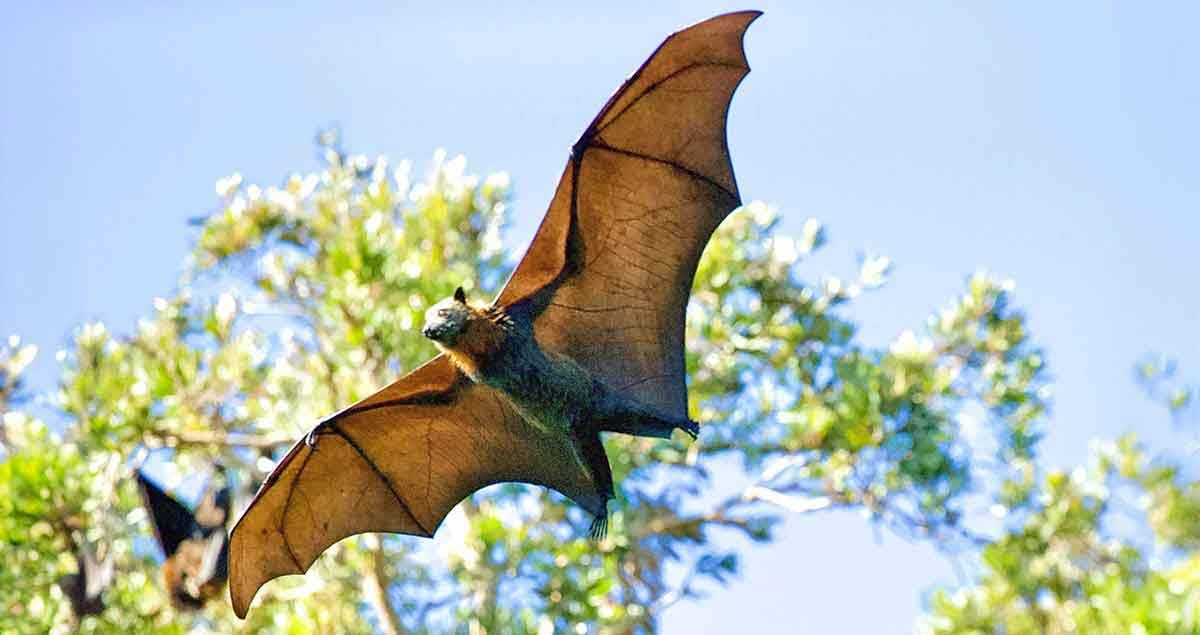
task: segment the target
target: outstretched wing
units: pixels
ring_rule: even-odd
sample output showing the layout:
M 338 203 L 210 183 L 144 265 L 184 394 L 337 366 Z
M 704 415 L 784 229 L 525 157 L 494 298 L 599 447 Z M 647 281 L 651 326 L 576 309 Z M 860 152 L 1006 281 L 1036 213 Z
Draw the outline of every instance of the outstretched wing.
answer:
M 725 141 L 725 120 L 732 93 L 747 71 L 741 36 L 758 11 L 722 15 L 670 36 L 610 100 L 576 144 L 548 212 L 530 248 L 495 303 L 532 322 L 541 346 L 567 354 L 620 390 L 670 414 L 686 416 L 683 355 L 684 312 L 696 265 L 712 231 L 740 203 Z M 371 530 L 431 536 L 451 508 L 478 488 L 497 482 L 527 482 L 556 489 L 596 515 L 604 513 L 603 501 L 568 436 L 544 433 L 523 421 L 504 398 L 490 388 L 463 380 L 448 359 L 438 357 L 390 386 L 322 422 L 281 460 L 232 531 L 230 551 L 230 590 L 236 614 L 244 616 L 256 591 L 271 578 L 306 571 L 322 551 L 342 538 Z
M 168 494 L 138 471 L 137 476 L 138 484 L 164 556 L 168 558 L 176 552 L 180 543 L 193 537 L 200 529 L 192 512 L 186 507 Z
M 671 35 L 611 98 L 576 144 L 547 214 L 527 252 L 495 303 L 534 320 L 536 338 L 543 347 L 567 354 L 615 388 L 672 416 L 687 416 L 683 343 L 685 310 L 697 264 L 713 231 L 740 202 L 726 143 L 726 116 L 733 92 L 749 70 L 743 51 L 743 32 L 760 13 L 749 11 L 715 17 Z
M 230 551 L 230 591 L 235 613 L 244 617 L 257 590 L 274 577 L 305 572 L 323 551 L 342 538 L 364 532 L 394 532 L 429 537 L 455 505 L 479 488 L 498 482 L 523 482 L 554 488 L 596 514 L 604 505 L 567 436 L 544 433 L 525 422 L 495 390 L 462 379 L 450 361 L 441 355 L 389 386 L 318 424 L 307 439 L 298 442 L 277 465 L 232 531 Z

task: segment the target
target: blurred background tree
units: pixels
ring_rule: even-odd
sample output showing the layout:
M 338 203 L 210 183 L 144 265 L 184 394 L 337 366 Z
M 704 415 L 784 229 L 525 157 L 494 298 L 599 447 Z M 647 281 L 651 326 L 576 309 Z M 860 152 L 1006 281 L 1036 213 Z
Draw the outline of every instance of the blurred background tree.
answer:
M 824 227 L 812 218 L 794 238 L 776 232 L 777 212 L 761 202 L 745 205 L 720 228 L 701 262 L 687 316 L 691 409 L 704 426 L 697 443 L 610 436 L 606 441 L 619 488 L 607 540 L 585 539 L 587 517 L 557 495 L 517 484 L 490 488 L 459 505 L 432 542 L 385 534 L 348 538 L 322 557 L 307 575 L 268 584 L 243 625 L 221 601 L 197 613 L 176 613 L 162 591 L 158 554 L 131 473 L 143 466 L 185 498 L 194 496 L 217 460 L 229 468 L 243 506 L 279 454 L 322 416 L 366 395 L 435 353 L 418 332 L 424 309 L 462 284 L 477 300 L 496 292 L 514 261 L 500 240 L 510 200 L 506 174 L 468 175 L 463 158 L 437 153 L 424 176 L 413 179 L 409 163 L 346 154 L 332 131 L 319 137 L 325 168 L 270 187 L 244 184 L 238 174 L 217 181 L 220 209 L 200 220 L 194 253 L 173 296 L 154 299 L 151 314 L 114 334 L 102 324 L 84 324 L 59 358 L 62 372 L 50 423 L 37 419 L 19 377 L 37 351 L 14 338 L 0 352 L 3 461 L 0 478 L 0 630 L 7 632 L 227 632 L 243 628 L 266 632 L 653 632 L 662 612 L 678 601 L 716 591 L 738 573 L 738 554 L 752 542 L 768 544 L 782 515 L 852 507 L 877 526 L 976 562 L 963 590 L 936 592 L 921 628 L 934 632 L 1034 632 L 1094 628 L 1167 632 L 1199 629 L 1200 566 L 1191 552 L 1200 538 L 1200 490 L 1181 467 L 1151 461 L 1132 436 L 1097 448 L 1095 464 L 1068 474 L 1037 469 L 1037 444 L 1048 406 L 1047 369 L 1005 282 L 981 272 L 970 277 L 963 293 L 881 351 L 862 345 L 844 306 L 887 280 L 889 260 L 871 256 L 849 277 L 802 277 L 801 265 L 825 240 Z M 116 575 L 99 614 L 76 619 L 60 581 L 76 571 L 79 549 L 113 563 Z M 1112 524 L 1117 490 L 1130 492 L 1136 512 L 1123 527 Z
M 1005 520 L 1001 532 L 981 549 L 980 572 L 974 583 L 954 591 L 938 590 L 932 597 L 921 631 L 931 634 L 972 633 L 1200 633 L 1200 495 L 1196 469 L 1196 445 L 1183 445 L 1183 452 L 1153 452 L 1128 433 L 1115 441 L 1093 441 L 1088 464 L 1069 471 L 1051 469 L 1040 481 L 1012 491 L 1009 501 L 994 511 Z M 1184 420 L 1192 415 L 1195 388 L 1178 383 L 1173 360 L 1149 356 L 1135 367 L 1135 376 L 1152 398 L 1164 404 L 1172 417 Z

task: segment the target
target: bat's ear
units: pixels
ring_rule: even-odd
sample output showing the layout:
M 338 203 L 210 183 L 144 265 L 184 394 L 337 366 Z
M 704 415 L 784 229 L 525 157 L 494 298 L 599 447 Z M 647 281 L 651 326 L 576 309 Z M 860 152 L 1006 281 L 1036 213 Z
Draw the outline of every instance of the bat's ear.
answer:
M 453 297 L 455 301 L 465 304 L 466 300 L 465 292 L 460 285 L 456 290 Z

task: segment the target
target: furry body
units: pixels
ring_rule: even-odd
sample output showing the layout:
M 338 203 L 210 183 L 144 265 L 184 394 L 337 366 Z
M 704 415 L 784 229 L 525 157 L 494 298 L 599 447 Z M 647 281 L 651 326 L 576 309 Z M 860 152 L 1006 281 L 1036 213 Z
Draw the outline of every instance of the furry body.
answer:
M 227 557 L 223 553 L 226 538 L 222 530 L 207 537 L 191 538 L 180 543 L 175 553 L 166 559 L 162 566 L 163 578 L 173 604 L 180 609 L 200 609 L 211 599 L 217 596 L 223 587 L 227 576 Z
M 626 398 L 567 356 L 540 349 L 529 324 L 516 320 L 497 307 L 476 308 L 468 304 L 460 287 L 453 297 L 437 304 L 427 312 L 424 333 L 473 381 L 495 388 L 507 397 L 524 420 L 547 433 L 570 435 L 576 449 L 577 458 L 595 477 L 598 494 L 606 501 L 614 497 L 611 471 L 599 437 L 601 431 L 668 438 L 674 428 L 680 428 L 694 437 L 698 432 L 698 424 L 690 420 L 667 418 L 648 406 Z M 597 522 L 602 524 L 604 514 L 597 514 Z M 593 525 L 594 532 L 604 528 Z
M 322 421 L 281 457 L 231 532 L 230 587 L 234 611 L 243 618 L 261 585 L 281 575 L 303 573 L 334 542 L 359 533 L 383 531 L 431 538 L 455 506 L 477 490 L 496 483 L 529 483 L 559 492 L 597 518 L 594 529 L 602 529 L 613 487 L 601 431 L 665 438 L 677 427 L 695 435 L 699 427 L 688 419 L 685 352 L 686 308 L 700 258 L 715 229 L 741 202 L 726 135 L 731 97 L 749 70 L 743 46 L 744 32 L 759 12 L 743 11 L 715 17 L 668 36 L 608 100 L 571 147 L 562 175 L 529 248 L 488 308 L 471 308 L 461 290 L 427 314 L 425 335 L 440 345 L 442 353 Z
M 225 526 L 231 507 L 231 492 L 226 481 L 222 487 L 208 491 L 194 510 L 190 510 L 148 479 L 139 470 L 137 479 L 159 543 L 165 557 L 162 567 L 163 580 L 172 604 L 178 609 L 191 610 L 200 609 L 223 588 L 228 577 L 228 539 Z

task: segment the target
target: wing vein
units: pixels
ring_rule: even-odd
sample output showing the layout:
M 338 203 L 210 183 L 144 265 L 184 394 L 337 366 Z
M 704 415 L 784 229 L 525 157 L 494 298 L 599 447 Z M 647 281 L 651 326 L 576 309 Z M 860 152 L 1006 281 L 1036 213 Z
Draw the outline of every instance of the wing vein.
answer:
M 302 460 L 297 470 L 297 475 L 293 479 L 283 506 L 282 512 L 279 516 L 278 523 L 276 528 L 282 537 L 287 552 L 297 570 L 302 572 L 306 569 L 301 564 L 285 528 L 286 519 L 291 509 L 292 501 L 297 489 L 296 481 L 302 476 L 309 460 L 313 455 L 313 449 L 309 449 Z
M 553 306 L 573 311 L 585 313 L 598 313 L 623 312 L 628 310 L 657 311 L 657 307 L 645 306 L 626 306 L 604 307 L 587 307 L 565 304 L 561 302 L 551 302 L 549 306 Z
M 746 66 L 724 62 L 708 61 L 710 62 L 697 62 L 686 65 L 670 73 L 657 81 L 651 83 L 640 93 L 634 97 L 618 112 L 611 117 L 607 123 L 596 128 L 593 135 L 599 135 L 603 130 L 617 121 L 632 107 L 663 84 L 691 70 L 707 66 L 732 68 L 746 71 Z M 638 73 L 630 79 L 627 85 L 631 84 L 641 76 L 641 68 Z M 604 118 L 605 114 L 603 112 L 599 118 Z
M 395 499 L 425 535 L 432 537 L 432 533 L 428 530 L 399 493 L 387 475 L 383 473 L 357 442 L 335 422 L 330 422 L 330 427 L 349 444 L 366 464 L 385 484 Z
M 605 150 L 617 154 L 668 166 L 682 172 L 715 188 L 726 195 L 734 201 L 739 201 L 738 196 L 716 181 L 705 175 L 677 162 L 613 146 L 595 139 L 588 149 L 596 149 Z

